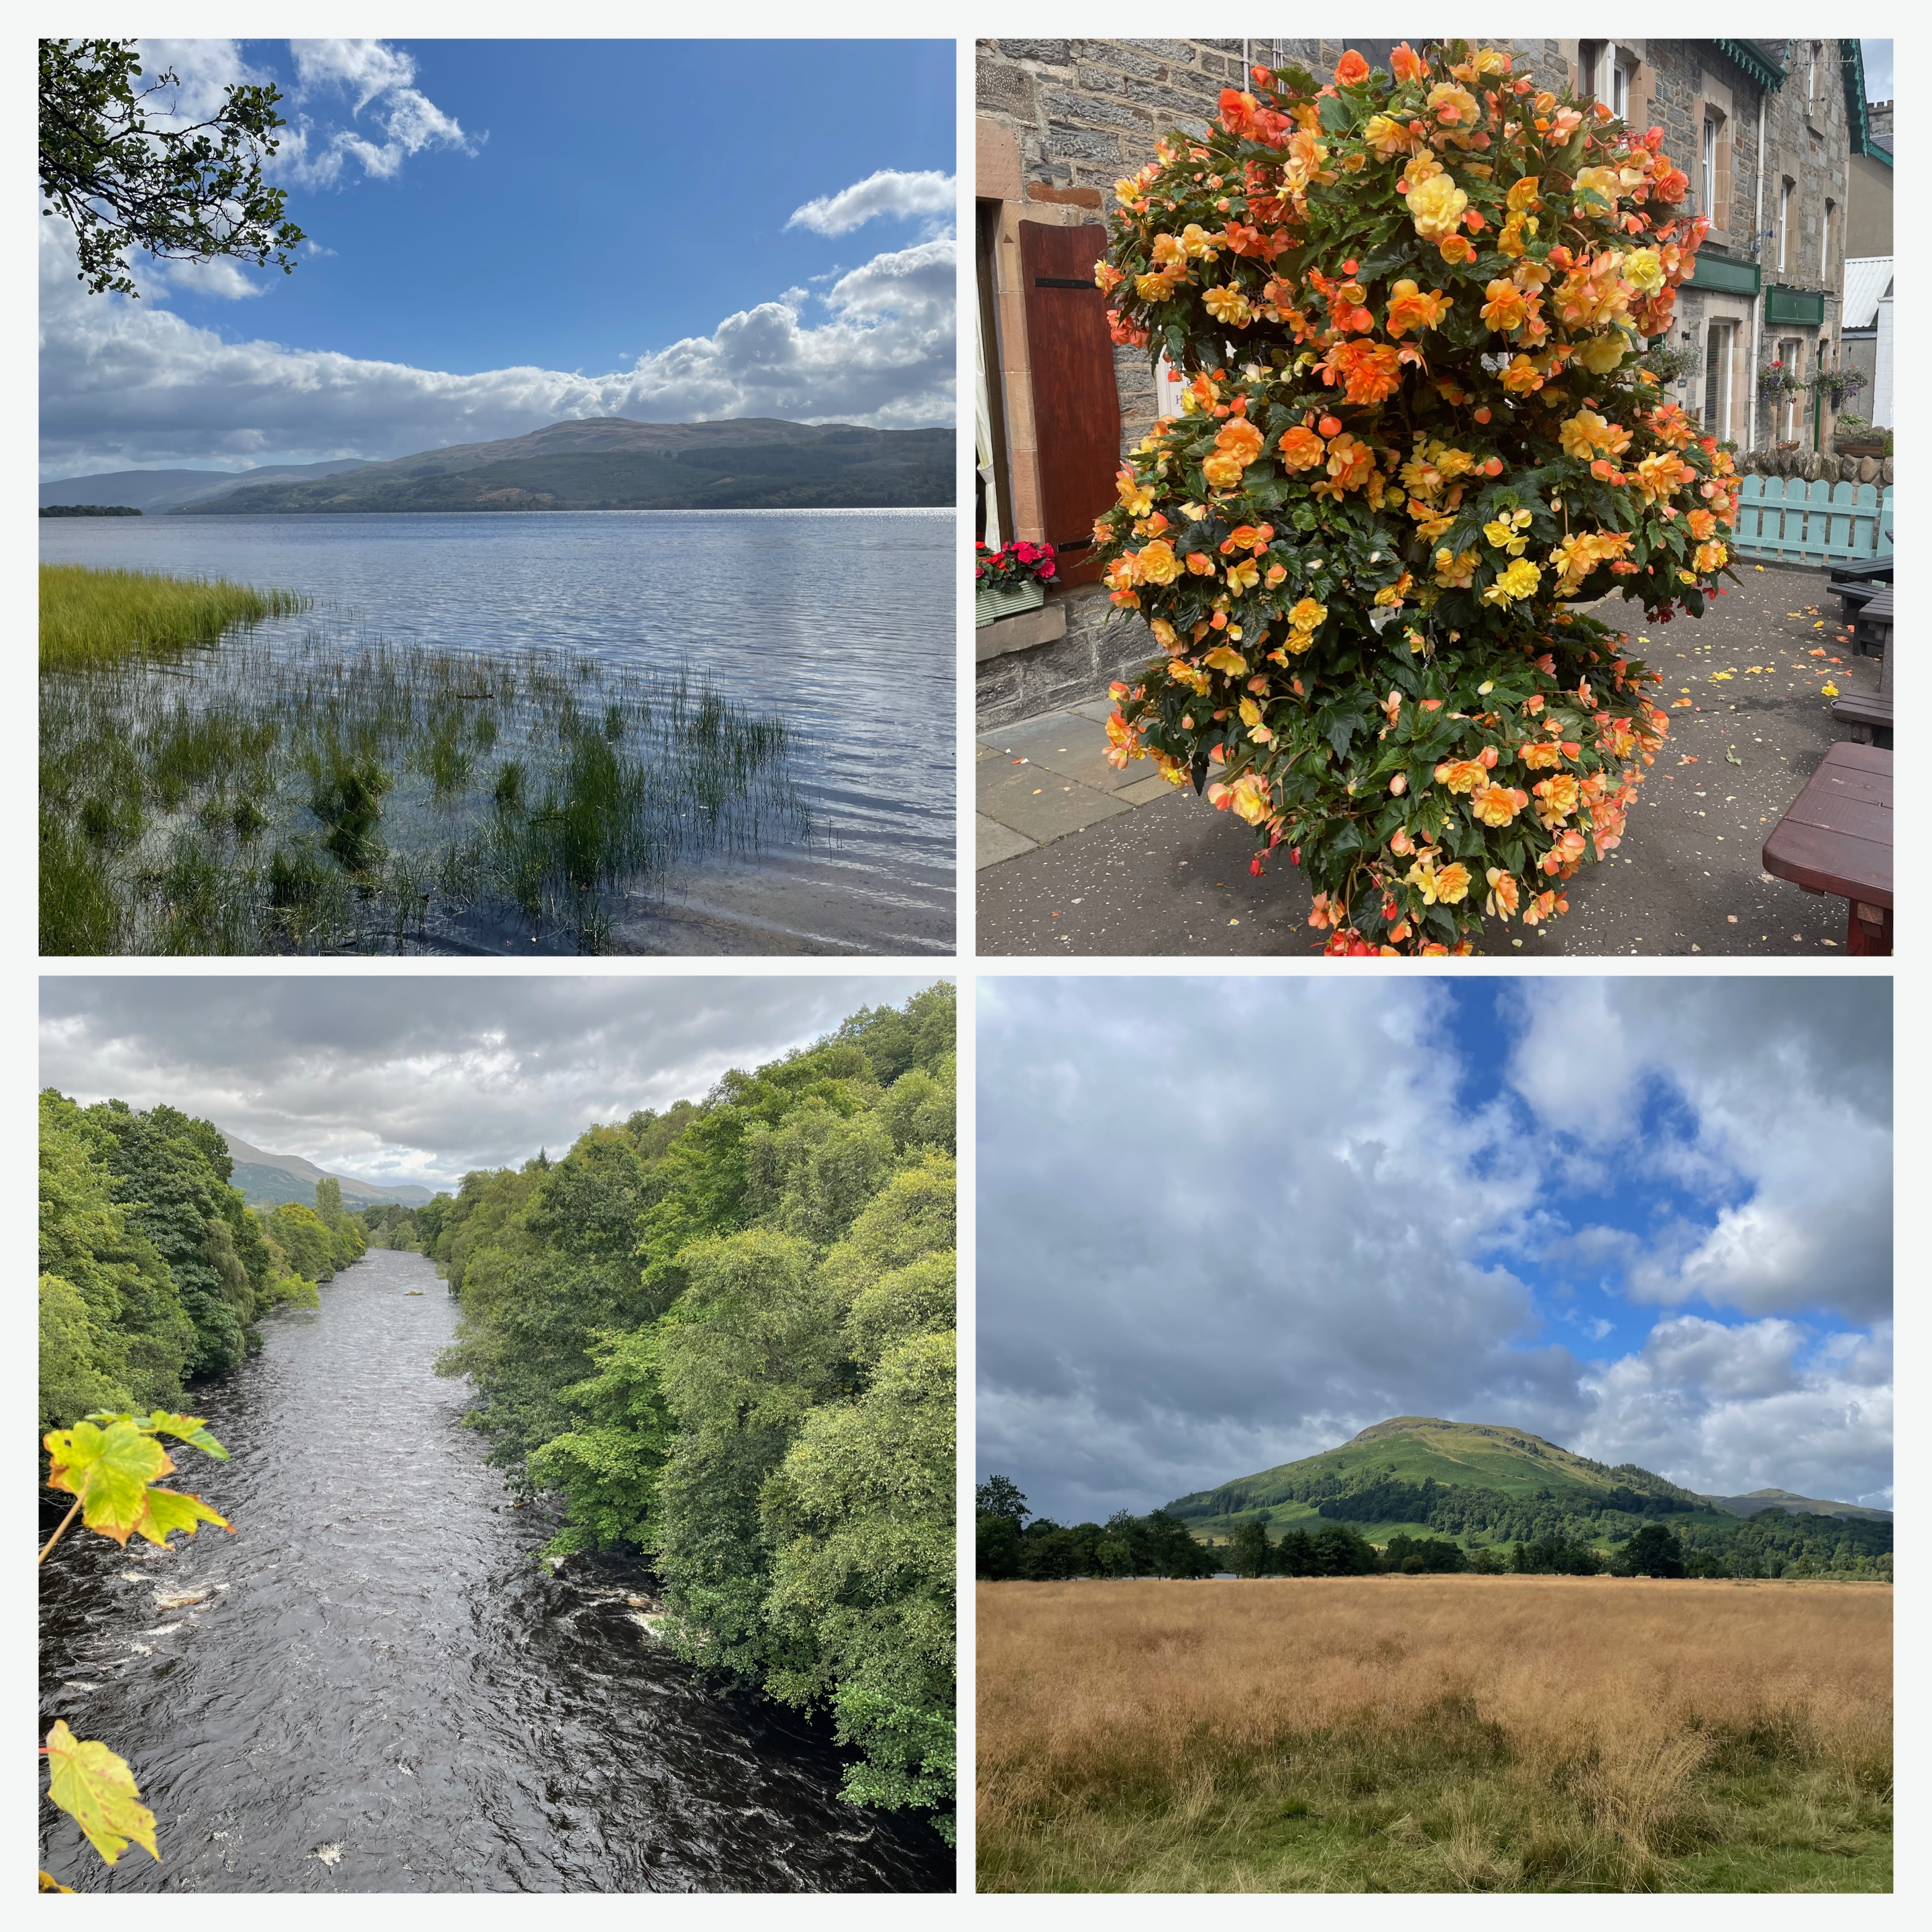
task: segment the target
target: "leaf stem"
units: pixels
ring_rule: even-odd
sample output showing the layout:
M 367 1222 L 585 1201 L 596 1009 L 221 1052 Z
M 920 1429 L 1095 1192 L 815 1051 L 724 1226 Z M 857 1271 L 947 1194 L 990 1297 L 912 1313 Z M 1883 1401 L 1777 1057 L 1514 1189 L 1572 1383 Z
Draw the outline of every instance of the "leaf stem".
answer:
M 62 1535 L 82 1507 L 82 1499 L 77 1497 L 66 1516 L 40 1551 L 38 1562 L 44 1563 L 48 1554 Z

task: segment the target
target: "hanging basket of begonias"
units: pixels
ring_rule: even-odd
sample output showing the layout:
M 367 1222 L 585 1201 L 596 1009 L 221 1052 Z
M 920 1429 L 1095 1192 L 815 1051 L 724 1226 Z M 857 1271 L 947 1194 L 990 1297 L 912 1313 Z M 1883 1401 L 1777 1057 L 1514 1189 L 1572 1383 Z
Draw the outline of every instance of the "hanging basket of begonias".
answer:
M 1108 256 L 1096 267 L 1117 342 L 1144 346 L 1190 378 L 1180 416 L 1160 421 L 1119 474 L 1119 505 L 1094 525 L 1113 602 L 1144 620 L 1166 656 L 1114 690 L 1113 760 L 1145 756 L 1253 826 L 1263 858 L 1282 848 L 1309 876 L 1329 952 L 1469 952 L 1485 916 L 1534 923 L 1567 910 L 1564 883 L 1614 848 L 1667 722 L 1648 693 L 1660 677 L 1624 654 L 1628 636 L 1574 608 L 1619 590 L 1657 621 L 1702 610 L 1726 562 L 1738 487 L 1731 461 L 1637 363 L 1647 340 L 1663 334 L 1707 224 L 1680 212 L 1688 182 L 1649 133 L 1512 74 L 1510 56 L 1455 40 L 1424 55 L 1398 46 L 1387 75 L 1349 52 L 1326 85 L 1300 69 L 1252 70 L 1253 92 L 1228 90 L 1205 139 L 1172 134 L 1142 172 L 1118 184 Z

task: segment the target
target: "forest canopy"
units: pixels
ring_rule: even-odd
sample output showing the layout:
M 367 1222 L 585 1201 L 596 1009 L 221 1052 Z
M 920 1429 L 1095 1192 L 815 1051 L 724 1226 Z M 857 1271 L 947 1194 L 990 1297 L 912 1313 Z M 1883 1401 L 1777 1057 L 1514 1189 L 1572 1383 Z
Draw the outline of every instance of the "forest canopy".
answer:
M 955 1769 L 955 990 L 941 982 L 895 1008 L 862 1010 L 824 1040 L 750 1072 L 729 1072 L 704 1099 L 589 1129 L 564 1156 L 477 1174 L 406 1216 L 407 1233 L 445 1269 L 461 1312 L 442 1372 L 471 1377 L 479 1397 L 470 1418 L 512 1487 L 561 1505 L 551 1556 L 637 1556 L 656 1570 L 670 1615 L 663 1634 L 689 1662 L 746 1679 L 796 1709 L 830 1712 L 838 1740 L 857 1751 L 844 1788 L 853 1803 L 926 1810 L 950 1842 Z M 383 1209 L 370 1231 L 406 1239 L 405 1214 Z
M 345 1214 L 335 1183 L 320 1184 L 316 1208 L 291 1204 L 259 1214 L 229 1182 L 233 1166 L 219 1129 L 164 1103 L 141 1112 L 112 1100 L 84 1108 L 52 1088 L 40 1096 L 40 1435 L 71 1425 L 90 1412 L 180 1408 L 186 1383 L 230 1370 L 261 1346 L 259 1316 L 278 1302 L 314 1303 L 317 1286 L 362 1255 L 367 1244 L 361 1224 Z

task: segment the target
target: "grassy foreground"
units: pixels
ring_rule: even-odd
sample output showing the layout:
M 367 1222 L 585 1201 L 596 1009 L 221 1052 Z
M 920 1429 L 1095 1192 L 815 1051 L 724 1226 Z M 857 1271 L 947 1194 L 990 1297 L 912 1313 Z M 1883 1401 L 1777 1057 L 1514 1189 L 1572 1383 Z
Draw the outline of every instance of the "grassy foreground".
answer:
M 1550 1578 L 1390 1579 L 980 1585 L 977 1600 L 978 1888 L 999 1892 L 1888 1891 L 1891 1886 L 1892 1589 L 1880 1585 Z
M 40 565 L 39 668 L 44 671 L 101 663 L 140 650 L 213 642 L 230 626 L 256 624 L 271 616 L 295 614 L 307 607 L 308 600 L 287 590 L 256 589 L 224 579 L 190 580 L 159 574 L 61 564 Z

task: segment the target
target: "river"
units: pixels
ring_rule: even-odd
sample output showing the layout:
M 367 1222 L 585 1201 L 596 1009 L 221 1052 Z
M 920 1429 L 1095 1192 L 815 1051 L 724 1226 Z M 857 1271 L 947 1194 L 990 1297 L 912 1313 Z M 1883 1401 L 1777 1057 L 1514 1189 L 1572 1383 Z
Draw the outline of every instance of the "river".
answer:
M 840 1803 L 841 1759 L 823 1734 L 747 1692 L 710 1686 L 648 1640 L 624 1599 L 638 1586 L 608 1575 L 558 1578 L 532 1558 L 548 1526 L 510 1501 L 477 1436 L 459 1426 L 470 1390 L 431 1372 L 454 1326 L 455 1303 L 425 1258 L 378 1250 L 322 1288 L 322 1306 L 272 1316 L 260 1355 L 190 1400 L 233 1459 L 221 1464 L 184 1448 L 173 1484 L 202 1495 L 236 1526 L 175 1539 L 172 1554 L 70 1532 L 42 1571 L 42 1736 L 57 1717 L 128 1759 L 157 1818 L 162 1863 L 131 1846 L 111 1870 L 44 1799 L 42 1863 L 64 1882 L 89 1892 L 338 1892 L 951 1890 L 952 1857 L 924 1824 Z M 199 1606 L 164 1610 L 156 1596 L 201 1592 Z
M 783 717 L 794 731 L 795 778 L 814 828 L 808 843 L 773 845 L 748 859 L 710 857 L 614 910 L 614 950 L 664 954 L 937 954 L 954 950 L 957 776 L 955 728 L 957 518 L 952 510 L 819 510 L 277 516 L 179 516 L 46 520 L 40 523 L 41 560 L 233 578 L 313 597 L 313 610 L 263 626 L 258 635 L 292 644 L 320 629 L 353 645 L 374 638 L 487 652 L 566 650 L 671 671 L 686 668 L 737 704 Z

